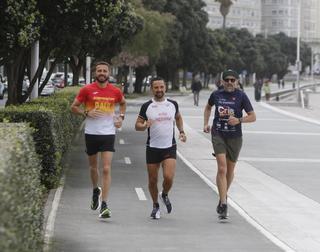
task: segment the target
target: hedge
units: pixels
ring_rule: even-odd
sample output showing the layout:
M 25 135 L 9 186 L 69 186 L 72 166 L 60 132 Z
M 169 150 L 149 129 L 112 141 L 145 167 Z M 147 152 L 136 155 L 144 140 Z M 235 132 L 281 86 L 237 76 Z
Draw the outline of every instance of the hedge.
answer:
M 32 135 L 34 131 L 27 125 L 22 123 L 16 124 L 10 123 L 0 123 L 0 144 L 1 148 L 0 155 L 0 214 L 0 252 L 13 252 L 42 251 L 42 230 L 43 212 L 44 188 L 41 184 L 40 179 L 40 174 L 41 166 L 38 157 L 35 152 L 35 148 Z
M 75 96 L 74 90 L 70 92 L 59 93 L 50 97 L 39 98 L 25 104 L 17 106 L 10 106 L 0 111 L 0 122 L 26 122 L 30 123 L 30 126 L 36 129 L 33 134 L 35 143 L 36 151 L 40 158 L 42 167 L 41 172 L 41 182 L 49 189 L 53 188 L 57 186 L 61 175 L 62 165 L 62 158 L 68 149 L 70 145 L 74 135 L 78 129 L 83 119 L 82 118 L 71 113 L 70 109 L 70 105 Z

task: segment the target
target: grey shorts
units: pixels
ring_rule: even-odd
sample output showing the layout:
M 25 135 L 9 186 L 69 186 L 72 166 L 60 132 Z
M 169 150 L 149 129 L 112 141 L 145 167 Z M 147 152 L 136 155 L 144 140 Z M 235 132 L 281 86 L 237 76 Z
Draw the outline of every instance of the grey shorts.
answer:
M 223 138 L 219 136 L 213 135 L 212 136 L 212 143 L 215 154 L 226 154 L 227 159 L 233 162 L 236 162 L 238 158 L 242 145 L 242 137 L 232 138 Z

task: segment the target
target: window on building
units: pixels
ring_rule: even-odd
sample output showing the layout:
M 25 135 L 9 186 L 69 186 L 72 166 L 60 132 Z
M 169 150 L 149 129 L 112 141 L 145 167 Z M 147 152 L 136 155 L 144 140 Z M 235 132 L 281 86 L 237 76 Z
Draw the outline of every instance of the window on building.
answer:
M 277 13 L 277 11 L 276 10 L 272 10 L 272 15 L 276 15 Z

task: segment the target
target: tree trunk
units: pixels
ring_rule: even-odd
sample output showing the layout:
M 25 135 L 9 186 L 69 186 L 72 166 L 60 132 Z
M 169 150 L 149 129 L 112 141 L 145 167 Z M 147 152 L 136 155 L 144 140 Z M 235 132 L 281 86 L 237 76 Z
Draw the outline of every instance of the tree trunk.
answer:
M 185 88 L 187 85 L 187 70 L 185 69 L 183 69 L 183 82 L 182 84 Z
M 81 55 L 81 54 L 78 56 L 74 56 L 70 58 L 70 66 L 72 70 L 73 76 L 72 82 L 72 86 L 76 86 L 79 85 L 79 79 L 80 73 L 85 61 L 85 55 Z

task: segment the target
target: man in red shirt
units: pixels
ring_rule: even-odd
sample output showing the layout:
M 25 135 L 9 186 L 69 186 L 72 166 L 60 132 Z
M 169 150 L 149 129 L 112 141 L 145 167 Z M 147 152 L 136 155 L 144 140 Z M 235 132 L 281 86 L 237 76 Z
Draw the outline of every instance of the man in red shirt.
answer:
M 95 66 L 95 75 L 96 81 L 83 87 L 76 97 L 71 107 L 73 113 L 85 116 L 85 133 L 86 151 L 89 160 L 91 181 L 93 188 L 93 193 L 91 205 L 91 210 L 96 210 L 99 206 L 99 199 L 101 196 L 100 218 L 111 218 L 111 212 L 107 205 L 107 199 L 111 181 L 111 163 L 114 150 L 115 134 L 115 128 L 120 128 L 124 119 L 124 115 L 126 110 L 126 102 L 121 90 L 108 82 L 110 71 L 110 67 L 108 63 L 104 62 L 98 62 Z M 98 184 L 99 180 L 98 163 L 98 152 L 101 152 L 101 157 L 103 165 L 102 186 L 102 191 Z M 119 116 L 115 115 L 115 110 L 116 104 L 119 104 Z M 84 104 L 84 109 L 80 106 Z

